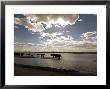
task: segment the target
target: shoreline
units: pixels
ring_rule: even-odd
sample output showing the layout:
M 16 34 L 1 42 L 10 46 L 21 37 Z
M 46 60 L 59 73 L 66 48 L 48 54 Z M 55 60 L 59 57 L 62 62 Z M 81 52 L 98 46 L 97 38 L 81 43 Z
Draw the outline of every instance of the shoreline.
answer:
M 14 67 L 14 76 L 98 76 L 96 74 L 82 73 L 81 73 L 78 71 L 73 70 L 59 69 L 48 67 L 33 66 L 29 65 L 17 64 L 15 62 Z
M 97 54 L 97 52 L 13 52 L 16 53 L 66 53 L 79 54 Z

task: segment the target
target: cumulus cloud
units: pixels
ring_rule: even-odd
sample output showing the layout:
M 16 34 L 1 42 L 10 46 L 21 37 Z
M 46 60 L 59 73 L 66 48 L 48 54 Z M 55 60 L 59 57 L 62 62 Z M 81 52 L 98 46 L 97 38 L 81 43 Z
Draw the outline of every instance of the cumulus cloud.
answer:
M 54 23 L 55 28 L 56 27 L 60 27 L 63 26 L 63 27 L 67 25 L 71 25 L 76 23 L 75 22 L 79 19 L 79 15 L 77 14 L 26 14 L 25 13 L 24 18 L 21 18 L 15 17 L 14 21 L 16 25 L 17 24 L 22 25 L 29 30 L 31 30 L 33 32 L 41 32 L 48 28 L 51 28 Z
M 53 32 L 55 33 L 48 33 L 42 32 L 40 33 L 41 37 L 40 38 L 50 37 L 48 38 L 52 39 L 58 36 L 60 36 L 64 33 Z
M 97 48 L 97 43 L 96 41 L 92 42 L 94 41 L 89 41 L 85 40 L 77 41 L 74 40 L 70 37 L 69 36 L 67 37 L 61 36 L 63 37 L 58 38 L 60 37 L 50 40 L 52 39 L 49 39 L 45 42 L 37 44 L 27 43 L 22 43 L 16 42 L 15 45 L 15 50 L 18 51 L 29 51 L 33 52 L 31 51 L 36 52 L 36 51 L 39 52 L 50 52 L 55 51 L 60 52 L 58 51 L 63 52 L 78 52 L 76 51 L 82 52 L 80 51 L 85 52 L 95 52 L 97 51 L 96 46 Z
M 93 37 L 95 38 L 97 37 L 92 35 L 96 35 L 96 34 L 95 30 L 94 32 L 87 32 L 82 34 L 81 37 L 84 39 L 80 40 L 76 40 L 71 36 L 69 35 L 65 36 L 61 33 L 56 32 L 54 33 L 49 33 L 41 32 L 41 42 L 37 44 L 29 43 L 25 43 L 15 42 L 14 45 L 15 46 L 15 50 L 20 51 L 27 51 L 42 52 L 46 51 L 49 52 L 54 51 L 69 52 L 80 51 L 85 52 L 83 51 L 88 52 L 92 52 L 93 50 L 93 52 L 97 51 L 97 42 L 96 40 L 92 40 L 91 41 L 91 37 L 93 39 Z M 42 40 L 42 39 L 46 38 L 47 37 L 49 38 L 43 41 Z
M 33 32 L 40 32 L 44 30 L 44 28 L 41 23 L 36 23 L 38 24 L 34 23 L 30 23 L 27 18 L 15 18 L 14 20 L 15 24 L 21 25 L 28 29 L 29 30 L 31 30 Z
M 20 18 L 18 17 L 16 17 L 14 18 L 15 24 L 22 25 L 23 26 L 29 30 L 32 31 L 32 34 L 36 34 L 36 32 L 39 32 L 40 36 L 39 35 L 40 40 L 41 41 L 36 44 L 30 43 L 24 43 L 16 42 L 14 43 L 15 49 L 15 50 L 20 51 L 34 51 L 41 52 L 45 51 L 49 52 L 54 51 L 68 52 L 81 51 L 96 51 L 97 43 L 97 33 L 96 31 L 90 32 L 88 32 L 82 33 L 79 40 L 75 40 L 74 37 L 70 36 L 69 34 L 62 34 L 64 33 L 63 31 L 66 30 L 66 32 L 66 33 L 69 32 L 68 29 L 67 29 L 59 30 L 55 28 L 56 27 L 65 27 L 67 25 L 71 25 L 75 24 L 76 20 L 77 21 L 79 22 L 83 20 L 79 18 L 79 15 L 75 14 L 25 14 L 25 16 Z M 49 29 L 49 31 L 47 31 L 47 29 L 52 27 L 54 25 L 54 31 Z M 19 28 L 15 25 L 15 29 L 17 29 Z M 59 28 L 61 29 L 63 28 Z M 59 31 L 56 31 L 57 30 Z
M 74 47 L 72 48 L 76 47 L 79 48 L 84 47 L 82 48 L 91 47 L 96 47 L 97 43 L 96 45 L 96 41 L 92 42 L 94 41 L 85 41 L 87 40 L 76 41 L 72 38 L 68 36 L 69 37 L 60 36 L 62 37 L 60 37 L 53 39 L 49 39 L 45 42 L 44 43 L 44 44 L 58 47 L 58 46 L 61 47 L 61 46 L 64 47 L 64 46 L 69 47 Z
M 84 39 L 85 40 L 96 40 L 97 38 L 96 34 L 97 36 L 97 32 L 95 31 L 92 32 L 87 32 L 83 33 L 80 37 Z
M 34 21 L 41 22 L 47 22 L 52 21 L 56 22 L 58 20 L 62 18 L 64 21 L 69 21 L 71 23 L 75 22 L 75 19 L 76 21 L 79 17 L 79 15 L 77 14 L 26 14 L 25 16 L 30 19 Z
M 76 51 L 82 52 L 80 51 L 85 52 L 93 52 L 91 51 L 96 52 L 97 51 L 96 46 L 97 48 L 97 43 L 96 42 L 86 41 L 73 41 L 75 40 L 67 41 L 69 40 L 65 41 L 61 41 L 57 40 L 51 41 L 53 40 L 47 40 L 49 41 L 44 43 L 45 45 L 45 47 L 42 43 L 42 46 L 43 50 L 51 51 L 55 51 L 68 52 L 78 52 Z M 40 51 L 42 51 L 41 49 Z M 48 49 L 50 50 L 47 50 Z
M 73 38 L 72 37 L 68 35 L 67 37 L 64 36 L 56 37 L 52 39 L 48 39 L 44 44 L 50 44 L 54 46 L 64 46 L 64 45 L 69 43 L 69 42 L 73 41 Z

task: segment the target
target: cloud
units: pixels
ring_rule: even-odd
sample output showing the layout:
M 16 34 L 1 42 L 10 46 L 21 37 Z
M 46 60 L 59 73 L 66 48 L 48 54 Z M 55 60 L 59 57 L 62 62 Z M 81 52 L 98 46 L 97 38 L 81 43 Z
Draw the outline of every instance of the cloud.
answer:
M 47 22 L 54 21 L 55 22 L 62 19 L 65 21 L 69 21 L 71 23 L 75 22 L 79 17 L 79 15 L 77 14 L 26 14 L 25 16 L 29 19 L 30 19 L 36 22 L 36 21 L 39 22 Z
M 58 36 L 60 36 L 64 33 L 53 32 L 55 33 L 48 33 L 42 32 L 40 33 L 41 37 L 39 38 L 44 38 L 48 37 L 48 38 L 52 39 Z
M 97 32 L 95 31 L 92 32 L 87 32 L 83 33 L 80 37 L 84 39 L 85 40 L 96 40 L 97 38 L 96 34 L 97 36 Z
M 82 51 L 96 51 L 97 43 L 97 41 L 93 40 L 95 41 L 87 40 L 80 40 L 78 41 L 74 40 L 74 38 L 68 35 L 69 36 L 61 36 L 51 39 L 49 39 L 41 44 L 44 46 L 46 47 L 44 48 L 50 47 L 48 48 L 52 50 L 50 51 L 54 50 L 51 48 L 56 48 L 58 51 L 58 48 L 60 52 L 61 50 L 65 52 L 66 51 L 79 51 L 77 50 Z
M 90 47 L 97 47 L 97 42 L 96 41 L 92 42 L 94 41 L 88 41 L 85 40 L 81 41 L 77 41 L 75 45 L 73 46 L 77 47 L 81 47 L 85 48 Z
M 94 51 L 93 52 L 97 51 L 97 42 L 96 37 L 97 39 L 96 34 L 98 34 L 94 31 L 92 32 L 88 32 L 82 33 L 81 37 L 84 39 L 76 40 L 71 36 L 69 35 L 63 35 L 63 33 L 57 32 L 52 33 L 48 33 L 42 32 L 40 33 L 41 37 L 40 43 L 36 44 L 30 43 L 24 43 L 16 42 L 14 43 L 15 49 L 15 50 L 20 51 L 25 51 L 42 52 L 46 51 L 48 52 L 55 51 L 68 52 L 81 51 L 90 52 Z M 45 39 L 46 38 L 48 39 Z
M 79 19 L 79 15 L 77 14 L 24 14 L 24 17 L 21 18 L 17 17 L 14 18 L 14 23 L 17 24 L 22 25 L 29 30 L 31 30 L 33 32 L 40 32 L 44 31 L 44 30 L 52 27 L 53 24 L 55 27 L 65 27 L 66 25 L 70 25 L 75 24 L 75 22 Z
M 96 52 L 97 50 L 97 42 L 95 41 L 82 40 L 78 41 L 73 40 L 72 38 L 68 36 L 69 37 L 67 37 L 61 36 L 63 37 L 58 38 L 60 37 L 53 39 L 49 39 L 45 42 L 37 44 L 27 43 L 23 43 L 15 42 L 14 47 L 15 45 L 15 51 L 24 51 L 39 52 L 50 52 L 54 51 L 61 52 L 82 52 L 80 51 L 85 52 Z
M 16 29 L 20 29 L 18 28 L 20 27 L 15 25 L 14 28 Z
M 84 21 L 82 19 L 78 19 L 78 22 Z
M 76 41 L 72 40 L 68 41 L 70 40 L 65 41 L 55 40 L 49 40 L 43 44 L 41 44 L 40 48 L 43 48 L 41 50 L 39 49 L 39 51 L 45 50 L 46 51 L 51 51 L 49 52 L 53 51 L 68 52 L 78 52 L 76 51 L 82 52 L 80 51 L 85 52 L 96 52 L 97 50 L 96 46 L 97 48 L 97 42 L 93 41 L 95 42 L 89 41 Z M 39 48 L 39 46 L 37 47 Z
M 34 46 L 34 44 L 32 43 L 24 43 L 18 42 L 14 42 L 14 46 L 21 46 L 19 47 L 28 46 Z
M 97 46 L 97 42 L 96 41 L 84 40 L 77 41 L 73 39 L 69 38 L 64 38 L 64 36 L 62 40 L 62 38 L 60 38 L 53 40 L 48 40 L 50 43 L 55 46 L 56 44 L 58 45 L 63 44 L 60 46 L 64 46 L 69 47 L 69 46 L 74 47 L 78 47 L 76 48 L 80 47 L 78 48 L 84 47 L 82 48 L 91 47 L 96 47 Z M 55 45 L 54 45 L 54 44 L 55 44 Z
M 31 30 L 33 32 L 40 32 L 44 30 L 44 28 L 42 24 L 40 23 L 35 24 L 37 23 L 31 23 L 25 18 L 15 18 L 14 20 L 15 24 L 21 25 L 28 29 L 29 30 Z
M 68 35 L 67 37 L 63 36 L 56 37 L 51 39 L 49 39 L 43 44 L 51 44 L 55 46 L 55 45 L 59 46 L 62 45 L 63 46 L 69 42 L 73 40 L 73 38 L 72 37 Z
M 32 43 L 26 43 L 18 42 L 14 42 L 14 50 L 17 51 L 23 52 L 24 51 L 34 51 L 32 50 L 36 51 L 34 50 L 36 45 Z
M 15 50 L 20 51 L 34 51 L 41 52 L 45 51 L 49 52 L 54 51 L 68 52 L 81 51 L 96 51 L 97 43 L 97 31 L 89 32 L 82 33 L 80 37 L 83 39 L 76 40 L 71 36 L 67 34 L 63 34 L 63 32 L 65 29 L 67 33 L 69 31 L 65 28 L 64 29 L 63 31 L 55 28 L 57 27 L 57 28 L 61 27 L 66 27 L 64 26 L 69 25 L 75 24 L 76 21 L 81 21 L 83 20 L 79 18 L 79 15 L 75 14 L 26 14 L 25 16 L 20 18 L 16 17 L 14 18 L 15 24 L 18 24 L 23 26 L 29 30 L 33 32 L 31 33 L 36 35 L 36 33 L 37 31 L 39 35 L 40 33 L 40 42 L 36 43 L 38 44 L 28 43 L 24 43 L 16 42 L 14 43 L 15 49 Z M 52 28 L 53 24 L 54 25 L 54 29 L 49 29 L 48 28 Z M 18 26 L 15 25 L 15 29 L 18 29 Z M 47 32 L 47 28 L 48 30 Z M 59 31 L 56 31 L 57 30 Z

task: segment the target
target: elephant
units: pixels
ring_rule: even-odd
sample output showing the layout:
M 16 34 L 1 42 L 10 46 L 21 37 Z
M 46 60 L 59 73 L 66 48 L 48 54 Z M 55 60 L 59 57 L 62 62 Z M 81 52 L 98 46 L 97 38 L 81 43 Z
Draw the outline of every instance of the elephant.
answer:
M 54 57 L 52 58 L 56 58 L 60 59 L 61 58 L 61 54 L 52 54 L 50 55 Z

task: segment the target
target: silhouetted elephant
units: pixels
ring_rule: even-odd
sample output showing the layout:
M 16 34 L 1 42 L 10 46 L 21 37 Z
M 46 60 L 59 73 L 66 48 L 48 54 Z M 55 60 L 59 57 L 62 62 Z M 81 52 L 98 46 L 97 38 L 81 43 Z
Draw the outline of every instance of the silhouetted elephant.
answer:
M 44 59 L 44 55 L 46 54 L 40 54 L 42 59 L 43 57 Z
M 38 54 L 36 55 L 41 55 L 41 59 L 42 57 L 43 59 L 45 54 Z
M 50 55 L 54 57 L 52 58 L 56 58 L 60 59 L 61 55 L 62 54 L 52 54 Z

